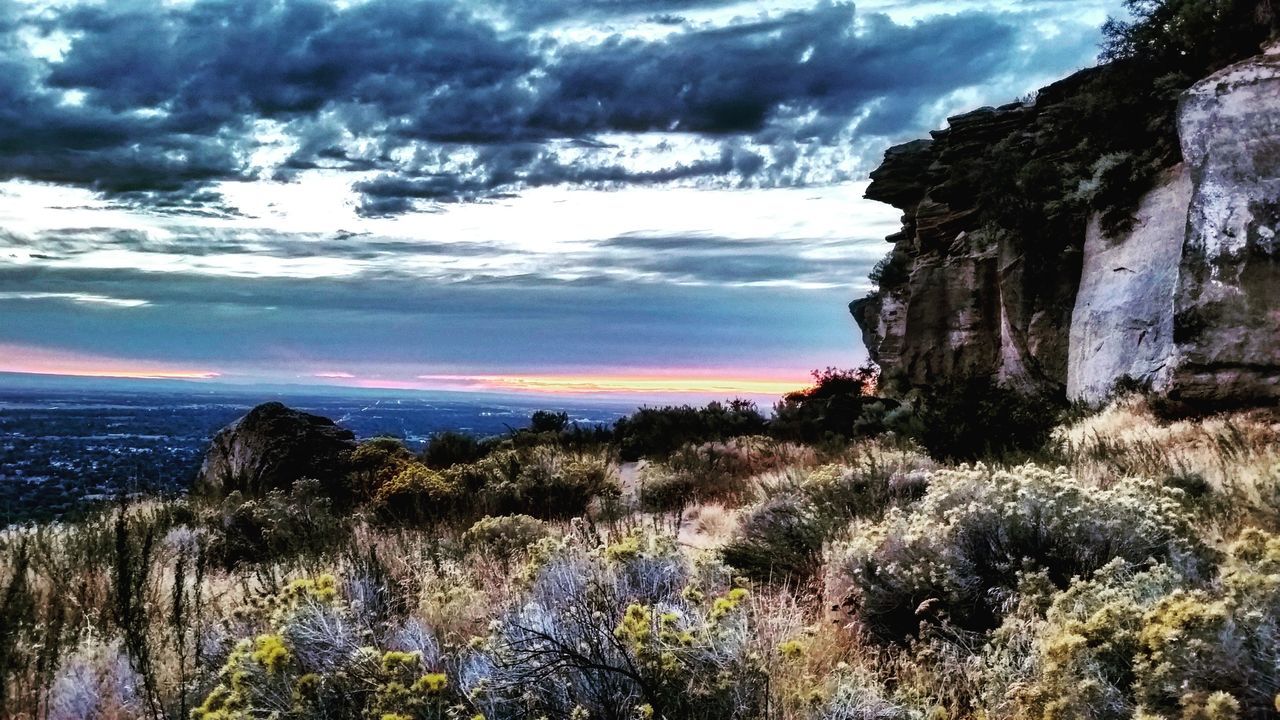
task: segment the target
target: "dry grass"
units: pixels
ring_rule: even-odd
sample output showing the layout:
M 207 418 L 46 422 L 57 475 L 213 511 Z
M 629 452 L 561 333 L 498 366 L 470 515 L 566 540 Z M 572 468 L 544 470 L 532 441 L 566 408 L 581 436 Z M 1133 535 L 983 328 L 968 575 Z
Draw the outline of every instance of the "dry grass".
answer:
M 431 630 L 446 653 L 464 651 L 474 639 L 488 636 L 493 621 L 519 602 L 528 588 L 529 556 L 493 557 L 461 543 L 462 528 L 391 528 L 355 518 L 348 539 L 336 550 L 226 569 L 210 564 L 195 572 L 196 554 L 207 539 L 164 502 L 133 505 L 127 513 L 136 590 L 153 689 L 144 686 L 119 616 L 119 566 L 112 514 L 88 523 L 7 530 L 0 534 L 0 597 L 11 594 L 0 638 L 6 693 L 5 716 L 25 720 L 84 716 L 127 719 L 155 712 L 174 719 L 191 709 L 216 682 L 216 672 L 234 639 L 252 627 L 243 620 L 293 580 L 329 572 L 351 587 L 372 588 L 399 603 L 401 612 Z M 981 689 L 997 664 L 981 665 L 984 638 L 945 627 L 911 647 L 891 647 L 870 637 L 836 605 L 849 595 L 849 580 L 832 568 L 831 554 L 807 587 L 755 587 L 749 599 L 750 649 L 768 674 L 771 709 L 768 720 L 820 720 L 831 717 L 979 717 Z M 1246 527 L 1280 528 L 1280 423 L 1263 414 L 1235 414 L 1164 423 L 1139 398 L 1127 398 L 1055 432 L 1057 463 L 1086 488 L 1113 488 L 1125 477 L 1142 477 L 1185 490 L 1188 510 L 1203 522 L 1206 543 L 1222 548 Z M 585 547 L 618 548 L 636 533 L 673 543 L 692 565 L 712 561 L 739 530 L 743 505 L 828 480 L 826 487 L 850 473 L 904 492 L 901 503 L 909 503 L 929 486 L 939 466 L 911 448 L 888 442 L 857 443 L 833 458 L 805 448 L 748 439 L 709 448 L 718 457 L 728 457 L 742 501 L 702 500 L 685 509 L 677 521 L 633 512 L 605 521 L 598 516 L 551 523 L 553 538 L 571 537 Z M 850 537 L 852 525 L 882 522 L 873 514 L 833 532 L 827 542 Z M 174 597 L 183 597 L 185 615 L 174 620 Z M 146 553 L 140 547 L 148 528 L 157 528 Z M 623 467 L 624 487 L 634 471 Z
M 727 508 L 723 503 L 711 502 L 690 507 L 683 514 L 678 535 L 678 541 L 682 546 L 695 550 L 709 550 L 721 548 L 730 540 L 738 525 L 738 510 Z
M 1054 435 L 1063 464 L 1084 484 L 1105 487 L 1124 477 L 1143 477 L 1178 486 L 1193 494 L 1208 490 L 1219 497 L 1214 522 L 1221 537 L 1230 537 L 1247 524 L 1276 529 L 1277 512 L 1280 508 L 1280 422 L 1274 414 L 1261 411 L 1161 422 L 1142 396 L 1128 396 L 1114 402 L 1095 415 L 1058 429 Z

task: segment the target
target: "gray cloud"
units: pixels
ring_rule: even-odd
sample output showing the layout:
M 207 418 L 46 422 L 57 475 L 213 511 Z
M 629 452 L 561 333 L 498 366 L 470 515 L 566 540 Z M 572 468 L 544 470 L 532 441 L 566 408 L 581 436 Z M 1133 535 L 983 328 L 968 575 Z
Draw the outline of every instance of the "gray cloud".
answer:
M 565 283 L 534 276 L 465 283 L 429 283 L 402 277 L 309 280 L 228 278 L 132 271 L 72 270 L 28 272 L 0 268 L 0 284 L 10 293 L 71 293 L 146 300 L 149 305 L 125 309 L 92 307 L 53 297 L 22 299 L 0 296 L 0 311 L 5 317 L 4 342 L 52 348 L 91 348 L 97 354 L 206 364 L 219 371 L 228 360 L 247 365 L 299 367 L 311 360 L 332 369 L 392 363 L 419 366 L 423 372 L 450 366 L 468 371 L 582 365 L 641 366 L 792 366 L 853 355 L 853 332 L 842 309 L 845 290 L 818 292 L 771 288 L 716 288 L 624 283 L 600 277 Z
M 7 247 L 24 250 L 40 260 L 39 265 L 2 269 L 5 289 L 49 293 L 91 292 L 106 296 L 140 298 L 156 304 L 222 297 L 226 302 L 290 307 L 324 305 L 330 300 L 294 289 L 295 282 L 369 283 L 387 287 L 415 286 L 405 297 L 434 297 L 421 288 L 445 288 L 462 284 L 509 288 L 520 291 L 571 286 L 696 285 L 723 287 L 758 284 L 843 286 L 867 272 L 882 253 L 882 242 L 872 238 L 829 240 L 742 239 L 697 234 L 672 236 L 626 235 L 544 253 L 472 241 L 439 242 L 361 234 L 301 233 L 272 230 L 173 226 L 162 234 L 114 228 L 53 229 L 29 235 L 0 230 L 0 257 Z M 275 288 L 288 289 L 267 299 L 245 290 L 230 293 L 209 288 L 200 278 L 250 280 L 269 293 Z M 95 269 L 90 254 L 106 250 L 135 255 L 136 272 Z M 273 274 L 272 261 L 305 261 L 325 260 L 323 267 Z M 183 257 L 185 272 L 148 270 L 153 256 Z M 387 304 L 385 311 L 419 313 L 430 309 L 407 301 Z M 156 287 L 168 287 L 175 276 L 174 288 L 192 288 L 187 295 L 151 294 Z M 342 308 L 347 296 L 338 292 L 336 308 Z M 507 267 L 503 275 L 484 268 Z
M 206 189 L 213 180 L 286 179 L 313 167 L 376 174 L 355 183 L 365 215 L 398 214 L 427 203 L 466 201 L 548 185 L 615 186 L 688 182 L 728 185 L 792 185 L 857 176 L 879 148 L 932 122 L 930 107 L 951 92 L 1027 68 L 1074 64 L 1087 54 L 1092 35 L 1066 34 L 1055 52 L 1028 59 L 1018 42 L 1032 32 L 1024 15 L 989 11 L 940 16 L 904 26 L 875 13 L 856 16 L 852 4 L 821 2 L 805 10 L 703 26 L 681 23 L 677 13 L 731 4 L 714 0 L 491 0 L 487 2 L 370 0 L 341 8 L 325 0 L 199 0 L 178 6 L 131 0 L 39 11 L 14 0 L 0 3 L 0 175 L 84 186 L 134 205 L 175 213 L 229 214 L 235 211 Z M 641 138 L 675 132 L 701 142 L 702 154 L 644 167 L 596 138 L 613 134 Z M 616 34 L 598 42 L 571 42 L 553 32 L 530 33 L 566 21 L 593 21 L 622 15 L 673 30 L 657 37 Z M 265 121 L 297 148 L 279 167 L 260 169 L 251 160 Z M 71 38 L 62 56 L 49 59 L 34 55 L 23 38 L 32 33 Z

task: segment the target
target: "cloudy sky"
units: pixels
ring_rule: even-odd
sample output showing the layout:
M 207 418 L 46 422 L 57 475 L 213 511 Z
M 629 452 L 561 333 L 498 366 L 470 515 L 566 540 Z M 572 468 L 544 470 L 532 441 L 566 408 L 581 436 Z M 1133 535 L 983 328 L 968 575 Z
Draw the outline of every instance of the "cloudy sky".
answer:
M 0 371 L 87 375 L 210 378 L 218 382 L 298 382 L 396 388 L 752 392 L 769 394 L 803 382 L 813 367 L 857 365 L 865 356 L 844 306 L 867 290 L 866 276 L 898 222 L 896 210 L 861 199 L 866 177 L 888 145 L 918 137 L 959 111 L 1006 102 L 1095 60 L 1101 23 L 1120 0 L 869 0 L 865 2 L 682 0 L 0 0 Z

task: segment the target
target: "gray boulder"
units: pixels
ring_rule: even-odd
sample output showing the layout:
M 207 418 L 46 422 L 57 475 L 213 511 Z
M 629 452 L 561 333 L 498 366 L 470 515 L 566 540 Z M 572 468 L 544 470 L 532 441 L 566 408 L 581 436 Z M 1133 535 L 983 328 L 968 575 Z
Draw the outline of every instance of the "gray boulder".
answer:
M 297 480 L 307 478 L 318 480 L 331 496 L 341 494 L 343 479 L 346 473 L 347 456 L 356 446 L 354 434 L 327 418 L 291 409 L 276 401 L 260 405 L 218 432 L 205 455 L 196 483 L 196 492 L 222 498 L 236 490 L 248 496 L 260 496 L 275 489 L 287 489 Z

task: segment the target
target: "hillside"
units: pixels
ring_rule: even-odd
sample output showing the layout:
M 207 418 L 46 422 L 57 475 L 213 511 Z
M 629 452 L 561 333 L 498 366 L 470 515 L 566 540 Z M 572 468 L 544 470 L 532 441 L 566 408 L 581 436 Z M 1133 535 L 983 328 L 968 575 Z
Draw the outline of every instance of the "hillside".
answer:
M 748 435 L 749 414 L 703 415 L 703 424 L 730 432 L 725 439 L 691 443 L 637 463 L 620 461 L 613 444 L 590 440 L 547 413 L 533 430 L 481 447 L 454 437 L 419 457 L 392 440 L 367 440 L 343 463 L 349 473 L 339 495 L 308 479 L 250 495 L 227 487 L 183 501 L 141 502 L 71 524 L 11 528 L 0 534 L 1 715 L 20 718 L 450 718 L 776 718 L 798 720 L 985 718 L 1271 718 L 1280 687 L 1275 650 L 1280 639 L 1280 423 L 1241 413 L 1169 424 L 1157 420 L 1141 397 L 1131 396 L 1057 428 L 1035 463 L 958 465 L 937 462 L 902 437 L 807 445 Z M 231 426 L 243 469 L 314 443 L 324 424 L 301 417 L 312 429 L 248 439 L 258 421 Z M 658 415 L 623 428 L 634 442 Z

